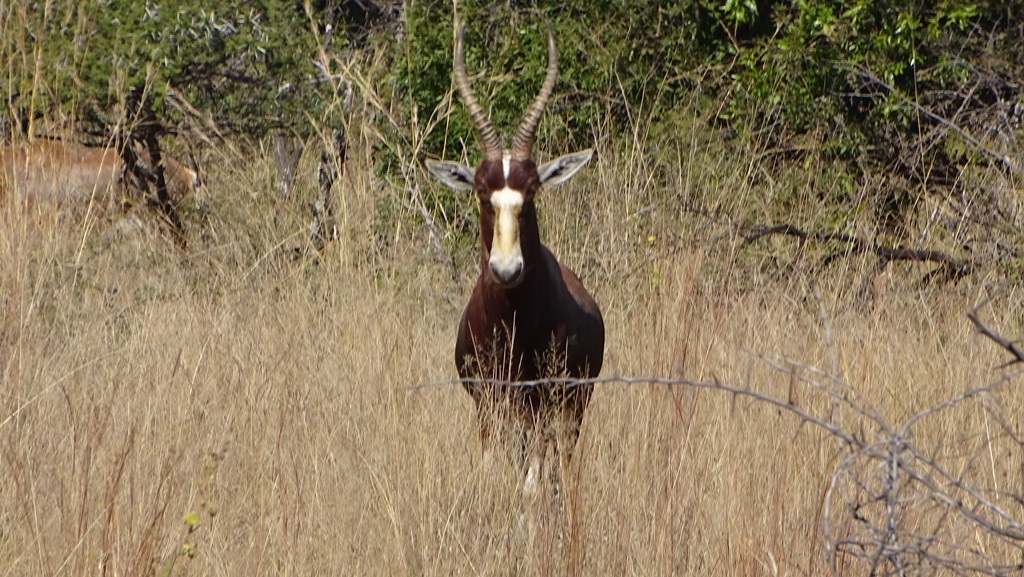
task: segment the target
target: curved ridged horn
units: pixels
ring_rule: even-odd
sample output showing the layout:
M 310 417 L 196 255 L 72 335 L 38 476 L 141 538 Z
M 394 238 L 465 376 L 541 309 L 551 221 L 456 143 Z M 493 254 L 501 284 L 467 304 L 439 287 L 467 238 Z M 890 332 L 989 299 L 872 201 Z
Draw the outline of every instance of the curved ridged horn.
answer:
M 496 161 L 501 159 L 501 149 L 499 140 L 495 131 L 485 112 L 475 97 L 465 68 L 463 48 L 463 36 L 466 25 L 461 25 L 458 30 L 455 43 L 454 68 L 455 83 L 463 101 L 472 119 L 483 149 L 483 156 L 485 160 Z
M 550 98 L 556 82 L 558 70 L 556 44 L 549 26 L 548 31 L 548 40 L 549 56 L 546 77 L 537 98 L 525 115 L 523 121 L 513 139 L 512 152 L 512 158 L 523 162 L 531 157 L 533 144 L 535 140 L 535 133 L 539 125 L 540 120 Z

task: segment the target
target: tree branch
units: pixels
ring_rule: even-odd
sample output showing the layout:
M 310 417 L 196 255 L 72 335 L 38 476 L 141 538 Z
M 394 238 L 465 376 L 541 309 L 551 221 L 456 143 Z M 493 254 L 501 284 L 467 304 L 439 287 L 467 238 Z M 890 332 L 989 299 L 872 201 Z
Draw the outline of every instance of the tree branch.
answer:
M 791 224 L 782 224 L 773 226 L 761 225 L 752 227 L 742 235 L 747 245 L 767 236 L 780 235 L 796 237 L 802 241 L 813 240 L 824 242 L 834 241 L 848 244 L 851 254 L 873 254 L 882 260 L 883 264 L 892 261 L 932 262 L 942 266 L 950 279 L 957 279 L 971 274 L 974 269 L 973 263 L 965 259 L 958 259 L 942 251 L 931 249 L 917 249 L 903 246 L 889 247 L 870 242 L 853 235 L 842 233 L 822 231 L 805 231 Z
M 979 333 L 993 341 L 1012 355 L 1014 359 L 1006 365 L 1010 365 L 1024 362 L 1024 354 L 1015 343 L 1003 337 L 985 325 L 978 317 L 978 310 L 990 301 L 991 296 L 967 313 L 967 316 L 975 326 Z

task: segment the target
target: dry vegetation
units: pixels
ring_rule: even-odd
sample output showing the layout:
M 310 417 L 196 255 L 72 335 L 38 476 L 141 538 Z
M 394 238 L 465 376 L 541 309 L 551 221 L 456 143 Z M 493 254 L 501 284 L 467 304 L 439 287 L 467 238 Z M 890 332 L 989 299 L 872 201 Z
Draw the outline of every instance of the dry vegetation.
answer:
M 609 334 L 604 374 L 700 380 L 711 389 L 674 385 L 607 383 L 598 385 L 582 436 L 579 526 L 564 528 L 555 498 L 523 504 L 513 471 L 481 471 L 470 398 L 456 385 L 413 386 L 454 378 L 453 333 L 476 268 L 475 254 L 459 254 L 455 279 L 429 246 L 414 203 L 388 243 L 378 241 L 371 221 L 383 186 L 371 173 L 369 149 L 355 133 L 348 173 L 336 188 L 341 235 L 315 263 L 292 250 L 306 238 L 303 203 L 276 197 L 270 157 L 230 158 L 212 153 L 207 165 L 210 218 L 193 217 L 197 237 L 185 254 L 149 226 L 150 233 L 70 214 L 24 213 L 8 203 L 0 233 L 0 460 L 0 573 L 7 575 L 364 575 L 524 575 L 578 572 L 588 575 L 712 575 L 931 574 L 938 566 L 930 555 L 1003 570 L 1021 562 L 1019 526 L 1024 517 L 1019 378 L 916 421 L 901 437 L 952 476 L 949 480 L 917 462 L 923 482 L 904 474 L 890 481 L 892 501 L 871 500 L 863 493 L 886 485 L 886 439 L 912 415 L 1004 376 L 1008 353 L 977 333 L 965 314 L 991 293 L 979 276 L 955 285 L 919 285 L 919 265 L 890 265 L 874 278 L 870 300 L 856 294 L 869 263 L 855 256 L 823 269 L 775 267 L 793 252 L 784 242 L 753 248 L 727 228 L 679 211 L 680 204 L 715 205 L 724 186 L 732 199 L 762 195 L 716 146 L 695 138 L 673 174 L 654 173 L 639 145 L 628 155 L 606 149 L 576 180 L 542 194 L 544 233 L 553 250 L 582 275 L 603 307 Z M 1020 290 L 1004 286 L 980 313 L 989 327 L 1003 335 L 1022 335 Z M 860 449 L 794 413 L 796 407 L 864 443 Z M 782 406 L 715 388 L 714 382 L 782 399 Z M 829 548 L 841 540 L 890 545 L 878 560 L 872 547 Z M 1012 534 L 1002 536 L 962 514 L 964 508 Z M 998 518 L 978 498 L 1002 508 L 1016 524 Z M 892 520 L 892 533 L 868 533 Z

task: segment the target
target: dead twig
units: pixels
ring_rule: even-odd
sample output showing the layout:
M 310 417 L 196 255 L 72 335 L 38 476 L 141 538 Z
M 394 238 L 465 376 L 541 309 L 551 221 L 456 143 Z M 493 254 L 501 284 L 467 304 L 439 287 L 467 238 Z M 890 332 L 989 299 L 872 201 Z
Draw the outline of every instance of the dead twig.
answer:
M 976 457 L 958 451 L 962 439 L 924 448 L 915 444 L 915 429 L 922 421 L 968 402 L 984 400 L 1024 374 L 1024 368 L 1008 371 L 994 379 L 913 414 L 900 423 L 891 423 L 883 412 L 872 407 L 840 376 L 837 364 L 824 371 L 790 359 L 762 356 L 763 361 L 793 381 L 828 396 L 831 402 L 814 404 L 821 409 L 810 409 L 756 390 L 711 380 L 616 376 L 588 379 L 553 378 L 534 381 L 510 381 L 475 379 L 470 382 L 506 387 L 560 386 L 571 387 L 583 384 L 681 386 L 717 390 L 765 404 L 796 416 L 801 422 L 813 424 L 837 440 L 838 460 L 829 480 L 821 515 L 829 566 L 835 575 L 847 572 L 849 559 L 858 559 L 871 575 L 910 575 L 946 572 L 989 576 L 1019 574 L 1024 570 L 1024 523 L 1019 514 L 1024 497 L 1016 491 L 990 487 L 985 478 L 972 475 L 963 463 Z M 1012 354 L 1014 365 L 1024 359 L 1018 346 L 981 322 L 977 311 L 988 299 L 967 314 L 981 334 Z M 464 383 L 454 379 L 405 387 L 409 391 Z M 1018 451 L 1024 454 L 1024 444 L 1011 429 L 1002 438 L 1011 440 Z M 773 228 L 805 238 L 814 236 L 787 225 Z M 843 420 L 832 418 L 839 407 L 849 410 Z
M 967 313 L 968 320 L 969 318 L 979 333 L 988 338 L 1010 353 L 1015 358 L 1007 364 L 1009 365 L 1024 362 L 1024 354 L 1014 342 L 1010 341 L 988 328 L 978 317 L 978 310 L 990 302 L 991 296 Z
M 902 96 L 900 91 L 880 78 L 872 71 L 860 65 L 846 67 L 847 72 L 858 75 L 883 89 L 889 94 L 898 98 L 905 104 L 909 105 L 919 113 L 927 117 L 958 134 L 962 138 L 980 151 L 996 160 L 1012 173 L 1019 175 L 1024 175 L 1024 170 L 1015 163 L 1009 156 L 996 152 L 981 142 L 962 128 L 954 123 L 924 107 L 912 100 Z
M 965 259 L 958 259 L 942 251 L 931 249 L 919 249 L 902 246 L 890 247 L 867 241 L 859 237 L 845 233 L 822 231 L 806 231 L 792 224 L 781 224 L 777 225 L 759 225 L 751 227 L 742 234 L 747 245 L 767 236 L 782 235 L 798 238 L 802 242 L 813 240 L 820 242 L 839 242 L 848 245 L 848 254 L 872 254 L 878 257 L 883 264 L 893 261 L 929 262 L 938 264 L 946 272 L 945 276 L 950 280 L 960 279 L 971 274 L 974 270 L 973 262 Z

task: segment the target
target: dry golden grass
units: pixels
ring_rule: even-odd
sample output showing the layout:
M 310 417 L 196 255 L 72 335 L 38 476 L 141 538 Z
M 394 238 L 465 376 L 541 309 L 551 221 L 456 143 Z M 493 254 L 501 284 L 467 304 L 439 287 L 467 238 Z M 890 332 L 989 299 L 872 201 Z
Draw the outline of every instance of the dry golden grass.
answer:
M 375 244 L 370 221 L 382 187 L 368 169 L 369 157 L 357 155 L 337 193 L 341 237 L 316 265 L 290 255 L 304 240 L 304 207 L 275 198 L 269 158 L 207 169 L 212 213 L 186 255 L 158 235 L 70 218 L 30 223 L 8 205 L 0 232 L 0 471 L 0 575 L 559 575 L 821 575 L 829 572 L 822 522 L 827 488 L 845 453 L 835 437 L 779 408 L 745 396 L 683 386 L 599 384 L 585 422 L 580 453 L 579 527 L 564 527 L 556 499 L 522 503 L 513 470 L 481 471 L 472 404 L 458 385 L 410 386 L 454 378 L 453 334 L 477 266 L 472 255 L 459 260 L 456 279 L 431 255 L 413 210 L 385 249 Z M 829 372 L 846 383 L 848 395 L 897 426 L 914 413 L 997 378 L 1007 355 L 975 332 L 964 314 L 986 295 L 978 277 L 954 287 L 918 287 L 908 271 L 892 267 L 879 276 L 871 302 L 858 299 L 854 289 L 863 277 L 857 259 L 816 273 L 778 273 L 763 256 L 676 209 L 680 199 L 713 199 L 724 184 L 742 189 L 730 196 L 763 194 L 698 147 L 664 182 L 654 178 L 642 158 L 606 151 L 573 182 L 541 194 L 545 239 L 579 273 L 603 307 L 608 333 L 604 375 L 707 378 L 771 395 L 827 419 L 832 405 L 827 395 L 767 361 L 781 357 Z M 913 444 L 974 485 L 1004 492 L 997 499 L 1019 521 L 1024 511 L 1010 496 L 1024 494 L 1020 445 L 1010 442 L 995 417 L 1005 415 L 1017 435 L 1023 397 L 1016 382 L 923 420 L 909 432 Z M 1020 550 L 945 516 L 917 492 L 899 521 L 981 550 L 998 563 L 1020 562 Z M 1007 290 L 982 312 L 994 330 L 1020 336 L 1020 292 Z M 832 414 L 846 431 L 865 439 L 878 432 L 871 421 L 845 407 Z M 830 500 L 834 525 L 851 534 L 857 528 L 837 495 Z M 869 563 L 841 554 L 835 562 L 841 574 L 868 574 Z M 874 466 L 867 460 L 849 469 L 869 477 Z

